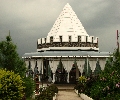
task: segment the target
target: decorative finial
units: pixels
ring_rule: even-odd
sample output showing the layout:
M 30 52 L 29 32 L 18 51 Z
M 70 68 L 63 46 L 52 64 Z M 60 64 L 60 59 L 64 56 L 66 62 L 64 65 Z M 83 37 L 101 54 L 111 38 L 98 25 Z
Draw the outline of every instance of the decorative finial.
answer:
M 69 7 L 70 6 L 68 2 L 67 4 L 65 5 Z
M 9 42 L 12 40 L 10 34 L 10 29 L 9 31 L 9 35 L 7 37 L 6 35 L 6 40 Z

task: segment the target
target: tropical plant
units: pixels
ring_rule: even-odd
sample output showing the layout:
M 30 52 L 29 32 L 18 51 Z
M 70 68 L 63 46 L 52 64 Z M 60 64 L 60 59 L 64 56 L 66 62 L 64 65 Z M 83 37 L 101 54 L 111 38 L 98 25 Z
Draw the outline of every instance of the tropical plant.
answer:
M 78 83 L 80 83 L 84 84 L 85 83 L 87 79 L 86 80 L 85 76 L 80 76 L 78 79 Z

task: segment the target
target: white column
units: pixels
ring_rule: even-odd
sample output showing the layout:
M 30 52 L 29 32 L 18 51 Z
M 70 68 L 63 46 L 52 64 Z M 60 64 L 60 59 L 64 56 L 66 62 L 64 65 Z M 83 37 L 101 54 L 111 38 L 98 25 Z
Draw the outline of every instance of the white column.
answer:
M 35 60 L 33 59 L 31 59 L 31 67 L 34 72 L 35 64 Z
M 69 73 L 72 67 L 73 63 L 73 61 L 62 61 L 64 67 L 67 72 L 68 72 L 67 81 L 69 84 Z
M 29 65 L 29 60 L 26 60 L 25 62 L 26 66 L 27 70 Z M 28 77 L 29 72 L 26 72 L 26 77 Z
M 52 61 L 49 61 L 49 66 L 52 72 L 52 70 L 53 65 Z M 51 80 L 51 76 L 49 76 L 50 78 Z
M 103 70 L 104 70 L 106 62 L 106 61 L 105 57 L 104 59 L 99 59 L 99 63 L 102 71 Z
M 66 71 L 68 71 L 68 62 L 66 61 L 62 61 L 63 66 Z
M 44 71 L 43 60 L 42 58 L 41 62 L 42 72 L 42 74 L 44 74 L 43 71 Z
M 37 65 L 39 73 L 41 74 L 41 59 L 37 59 Z M 39 81 L 41 81 L 40 74 L 39 76 Z
M 79 77 L 79 70 L 77 66 L 76 68 L 76 79 L 80 78 Z
M 55 80 L 55 73 L 53 73 L 53 79 L 52 81 L 54 84 Z
M 87 75 L 88 73 L 88 56 L 87 58 Z
M 97 59 L 90 59 L 89 61 L 92 72 L 94 72 L 94 71 L 96 67 Z
M 52 81 L 54 84 L 55 80 L 55 74 L 57 67 L 57 66 L 59 63 L 59 61 L 53 61 L 55 60 L 51 61 L 53 62 L 49 61 L 50 67 L 52 71 L 53 75 L 53 79 Z
M 53 82 L 54 84 L 56 77 L 55 79 L 55 75 L 59 62 L 60 61 L 53 61 Z
M 41 59 L 37 59 L 37 65 L 39 73 L 40 73 L 41 67 Z
M 68 65 L 67 70 L 70 72 L 72 68 L 74 61 L 68 61 Z
M 35 64 L 35 60 L 33 59 L 31 59 L 31 68 L 33 72 L 34 72 Z M 34 73 L 33 74 L 33 80 L 34 78 Z
M 26 66 L 27 70 L 29 65 L 29 60 L 26 60 L 25 62 Z
M 68 74 L 67 79 L 67 83 L 69 83 L 69 74 L 72 67 L 70 66 L 68 60 L 66 63 L 66 66 Z
M 77 65 L 80 72 L 81 72 L 81 77 L 83 72 L 85 61 L 86 60 L 81 59 L 77 61 Z
M 70 82 L 69 78 L 70 80 L 70 74 L 69 76 L 70 72 L 68 72 L 67 81 L 68 84 Z

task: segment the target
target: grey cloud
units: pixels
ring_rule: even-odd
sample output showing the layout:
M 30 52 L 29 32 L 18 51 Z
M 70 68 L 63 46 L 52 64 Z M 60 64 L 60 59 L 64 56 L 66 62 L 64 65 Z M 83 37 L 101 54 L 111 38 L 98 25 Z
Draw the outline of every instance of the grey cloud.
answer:
M 5 38 L 8 33 L 10 29 L 11 31 L 11 35 L 14 43 L 17 44 L 18 48 L 18 52 L 21 56 L 26 52 L 31 52 L 36 51 L 37 43 L 37 39 L 41 37 L 46 37 L 63 8 L 67 2 L 69 3 L 75 12 L 82 23 L 86 30 L 89 35 L 93 35 L 99 37 L 99 43 L 100 51 L 113 51 L 113 50 L 116 46 L 116 30 L 119 29 L 120 23 L 119 24 L 120 16 L 120 11 L 119 7 L 120 1 L 118 0 L 89 0 L 85 1 L 81 0 L 66 0 L 62 2 L 61 1 L 53 0 L 49 1 L 45 0 L 7 0 L 8 1 L 3 0 L 0 4 L 0 41 L 5 39 Z

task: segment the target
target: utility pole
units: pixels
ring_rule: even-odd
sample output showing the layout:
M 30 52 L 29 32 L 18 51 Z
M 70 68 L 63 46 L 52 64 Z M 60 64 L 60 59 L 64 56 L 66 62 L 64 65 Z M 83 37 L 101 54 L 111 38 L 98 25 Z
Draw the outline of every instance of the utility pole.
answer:
M 119 39 L 118 31 L 117 29 L 117 45 L 118 49 L 117 47 L 119 53 L 119 42 L 118 37 Z

